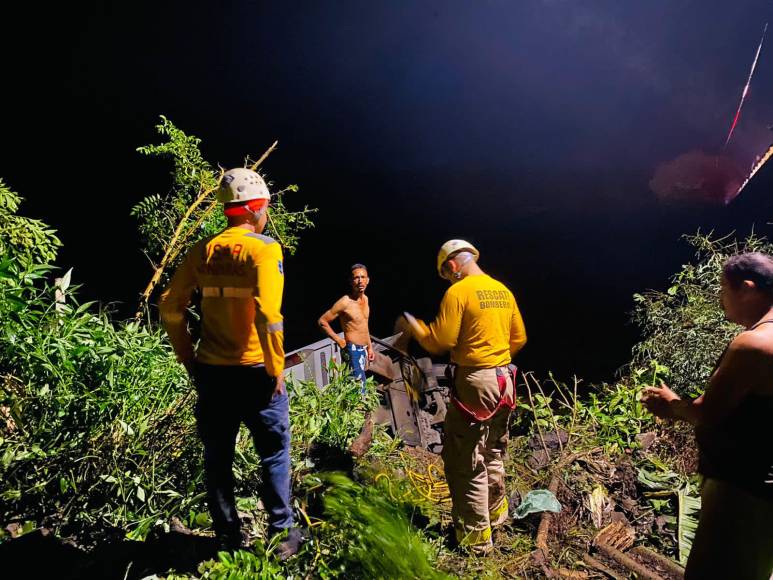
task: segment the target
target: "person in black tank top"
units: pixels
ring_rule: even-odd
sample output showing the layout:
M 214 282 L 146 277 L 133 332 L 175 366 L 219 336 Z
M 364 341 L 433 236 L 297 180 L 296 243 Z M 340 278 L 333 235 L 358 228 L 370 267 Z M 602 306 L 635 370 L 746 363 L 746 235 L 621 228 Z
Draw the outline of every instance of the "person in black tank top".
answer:
M 704 394 L 693 400 L 683 400 L 665 385 L 644 389 L 641 402 L 654 414 L 662 418 L 687 421 L 695 425 L 700 458 L 699 470 L 704 477 L 700 520 L 686 570 L 686 579 L 721 578 L 768 580 L 773 572 L 773 438 L 770 433 L 773 417 L 773 257 L 756 252 L 733 256 L 723 265 L 721 299 L 727 320 L 742 325 L 746 329 L 733 339 L 717 363 Z

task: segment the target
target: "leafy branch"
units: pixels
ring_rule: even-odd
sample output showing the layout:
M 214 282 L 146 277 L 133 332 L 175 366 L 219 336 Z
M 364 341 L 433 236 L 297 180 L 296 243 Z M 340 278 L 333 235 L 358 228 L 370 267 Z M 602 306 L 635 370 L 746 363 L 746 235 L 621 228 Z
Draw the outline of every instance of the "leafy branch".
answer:
M 665 291 L 651 291 L 634 295 L 635 305 L 633 320 L 642 330 L 643 340 L 634 347 L 632 367 L 647 367 L 651 361 L 657 361 L 671 370 L 670 385 L 680 393 L 697 394 L 710 374 L 716 360 L 726 345 L 739 330 L 737 326 L 725 320 L 720 299 L 720 282 L 722 267 L 727 258 L 735 254 L 751 251 L 773 252 L 773 245 L 763 237 L 753 234 L 739 241 L 733 235 L 721 237 L 699 232 L 685 238 L 696 250 L 696 260 L 683 266 L 672 278 L 672 285 Z
M 163 115 L 156 129 L 166 140 L 160 144 L 143 146 L 137 149 L 142 155 L 172 158 L 174 165 L 172 173 L 173 186 L 166 196 L 156 194 L 148 196 L 133 207 L 132 214 L 139 220 L 139 230 L 144 243 L 143 251 L 151 263 L 153 274 L 141 295 L 135 318 L 138 322 L 145 312 L 156 287 L 168 278 L 168 273 L 176 266 L 187 249 L 199 240 L 222 230 L 227 225 L 222 213 L 214 211 L 218 206 L 215 195 L 224 171 L 220 167 L 216 170 L 205 160 L 200 148 L 202 139 L 186 134 Z M 293 254 L 298 245 L 300 232 L 314 225 L 310 217 L 316 210 L 306 206 L 300 211 L 289 211 L 284 202 L 284 194 L 298 191 L 297 185 L 291 185 L 273 194 L 268 233 L 276 237 L 287 252 Z M 255 172 L 278 146 L 276 140 L 255 162 L 245 159 L 245 165 Z

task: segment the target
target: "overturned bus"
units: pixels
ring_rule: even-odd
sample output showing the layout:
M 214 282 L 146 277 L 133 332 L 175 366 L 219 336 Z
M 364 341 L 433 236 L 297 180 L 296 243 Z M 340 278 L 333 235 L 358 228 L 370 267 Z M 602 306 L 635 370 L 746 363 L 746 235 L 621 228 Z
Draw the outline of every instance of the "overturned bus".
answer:
M 442 430 L 448 402 L 448 384 L 445 364 L 435 364 L 427 357 L 417 359 L 395 345 L 399 334 L 385 339 L 371 338 L 376 357 L 367 370 L 367 375 L 374 379 L 381 404 L 373 415 L 374 422 L 386 426 L 407 445 L 422 448 L 437 454 L 442 450 Z M 341 362 L 341 350 L 333 340 L 327 338 L 286 354 L 285 377 L 296 380 L 313 381 L 322 389 L 329 384 L 328 368 L 331 361 Z

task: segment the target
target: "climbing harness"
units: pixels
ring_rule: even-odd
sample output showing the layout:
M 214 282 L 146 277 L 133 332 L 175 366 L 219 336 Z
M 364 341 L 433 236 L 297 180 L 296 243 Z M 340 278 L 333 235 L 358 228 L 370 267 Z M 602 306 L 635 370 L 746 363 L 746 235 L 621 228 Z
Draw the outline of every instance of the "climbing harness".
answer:
M 446 370 L 446 375 L 449 381 L 450 387 L 450 399 L 452 403 L 463 416 L 470 422 L 484 422 L 491 419 L 503 406 L 511 410 L 515 408 L 516 404 L 516 398 L 515 394 L 516 384 L 517 367 L 511 363 L 505 367 L 496 367 L 496 373 L 500 396 L 499 400 L 493 411 L 485 415 L 475 411 L 466 406 L 458 397 L 456 393 L 455 377 L 456 373 L 456 365 L 449 365 Z M 513 394 L 512 399 L 507 393 L 507 373 L 511 377 L 513 388 Z

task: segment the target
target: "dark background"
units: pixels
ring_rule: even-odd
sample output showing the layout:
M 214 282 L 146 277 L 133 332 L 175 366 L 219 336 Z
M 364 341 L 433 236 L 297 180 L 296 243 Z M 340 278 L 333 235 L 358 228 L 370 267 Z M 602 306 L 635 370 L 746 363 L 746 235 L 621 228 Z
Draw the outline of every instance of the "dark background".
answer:
M 693 149 L 716 154 L 722 146 L 765 22 L 773 15 L 769 0 L 647 0 L 548 0 L 439 2 L 238 2 L 78 3 L 50 8 L 30 4 L 0 18 L 3 76 L 1 177 L 27 199 L 22 212 L 56 226 L 65 245 L 58 264 L 74 268 L 74 280 L 85 284 L 80 296 L 114 303 L 120 314 L 129 315 L 150 274 L 129 210 L 141 197 L 169 190 L 169 164 L 137 155 L 135 147 L 160 140 L 152 128 L 163 113 L 188 133 L 201 137 L 207 159 L 225 166 L 240 165 L 245 154 L 256 158 L 276 138 L 281 146 L 264 167 L 277 186 L 301 185 L 292 203 L 319 207 L 315 229 L 305 234 L 298 254 L 286 260 L 286 335 L 288 351 L 320 337 L 314 321 L 344 291 L 348 265 L 359 260 L 371 268 L 372 333 L 387 336 L 400 310 L 431 318 L 445 288 L 433 269 L 438 246 L 448 238 L 463 237 L 480 247 L 482 267 L 514 290 L 524 315 L 530 342 L 518 360 L 525 368 L 606 380 L 627 360 L 638 331 L 627 322 L 634 292 L 667 286 L 669 278 L 693 253 L 679 237 L 696 229 L 769 233 L 773 209 L 773 163 L 729 207 L 659 202 L 647 186 L 657 166 Z M 746 168 L 773 140 L 773 38 L 768 38 L 739 127 L 727 154 Z

